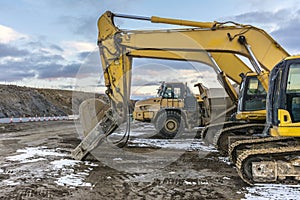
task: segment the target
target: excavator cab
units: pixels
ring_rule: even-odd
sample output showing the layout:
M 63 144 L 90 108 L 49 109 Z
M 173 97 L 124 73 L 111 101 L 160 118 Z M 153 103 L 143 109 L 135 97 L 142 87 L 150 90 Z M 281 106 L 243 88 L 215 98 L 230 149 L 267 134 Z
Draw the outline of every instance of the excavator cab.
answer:
M 274 69 L 270 75 L 270 93 L 268 97 L 269 102 L 267 107 L 268 111 L 268 117 L 267 121 L 272 127 L 270 132 L 272 136 L 283 136 L 300 137 L 300 57 L 299 56 L 295 57 L 290 57 L 279 63 Z
M 238 105 L 236 118 L 242 120 L 251 120 L 264 121 L 266 118 L 266 103 L 267 93 L 260 81 L 259 81 L 256 73 L 247 73 L 247 75 L 242 76 L 243 78 L 240 88 Z

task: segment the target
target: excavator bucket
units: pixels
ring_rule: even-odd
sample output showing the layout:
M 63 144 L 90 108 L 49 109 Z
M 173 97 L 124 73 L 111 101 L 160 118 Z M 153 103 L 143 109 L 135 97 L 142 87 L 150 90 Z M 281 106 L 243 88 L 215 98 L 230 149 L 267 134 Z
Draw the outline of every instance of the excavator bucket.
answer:
M 80 119 L 80 123 L 82 127 L 83 131 L 83 135 L 85 138 L 88 134 L 88 133 L 92 131 L 98 123 L 104 116 L 106 111 L 110 108 L 109 104 L 104 101 L 100 99 L 91 98 L 91 99 L 86 100 L 80 104 L 79 111 Z
M 109 104 L 108 104 L 102 100 L 98 99 L 88 99 L 81 104 L 79 108 L 80 120 L 81 125 L 83 130 L 83 139 L 81 143 L 72 151 L 72 157 L 77 160 L 81 160 L 85 158 L 89 152 L 96 148 L 100 141 L 106 137 L 110 133 L 115 129 L 116 125 L 110 121 L 111 117 L 109 117 L 111 112 Z M 106 130 L 103 129 L 103 124 L 107 124 L 105 123 L 109 121 L 111 126 Z

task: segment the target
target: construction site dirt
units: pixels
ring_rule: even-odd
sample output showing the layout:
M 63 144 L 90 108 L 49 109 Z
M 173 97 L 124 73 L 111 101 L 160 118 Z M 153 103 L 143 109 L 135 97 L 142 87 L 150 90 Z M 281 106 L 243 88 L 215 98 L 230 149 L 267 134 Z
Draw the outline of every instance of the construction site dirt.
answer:
M 74 121 L 50 121 L 46 122 L 21 123 L 0 125 L 0 150 L 1 154 L 0 165 L 0 199 L 115 199 L 261 199 L 297 199 L 299 195 L 299 186 L 265 185 L 250 186 L 243 183 L 226 157 L 222 157 L 214 148 L 205 146 L 200 139 L 187 138 L 169 139 L 157 139 L 146 136 L 155 129 L 149 124 L 133 123 L 132 134 L 127 145 L 121 150 L 117 147 L 103 147 L 102 154 L 95 152 L 96 156 L 101 155 L 101 159 L 95 159 L 91 155 L 84 161 L 77 161 L 71 158 L 71 152 L 80 142 Z M 130 152 L 129 155 L 123 152 Z

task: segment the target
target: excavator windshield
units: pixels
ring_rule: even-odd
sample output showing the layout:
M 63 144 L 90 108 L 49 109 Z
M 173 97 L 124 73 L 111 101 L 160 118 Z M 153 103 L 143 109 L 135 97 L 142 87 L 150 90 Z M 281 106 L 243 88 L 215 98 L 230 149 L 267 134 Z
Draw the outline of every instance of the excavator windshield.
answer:
M 289 93 L 299 93 L 300 91 L 300 63 L 294 63 L 290 65 L 289 73 L 288 77 L 287 88 L 286 92 Z
M 287 102 L 287 110 L 290 111 L 291 118 L 292 122 L 300 122 L 300 63 L 292 63 L 290 66 L 288 76 L 287 86 L 286 90 Z
M 251 76 L 253 77 L 248 77 L 245 83 L 246 85 L 246 91 L 244 95 L 243 107 L 242 110 L 245 111 L 260 110 L 264 110 L 266 107 L 266 92 L 260 81 L 258 80 L 256 76 Z

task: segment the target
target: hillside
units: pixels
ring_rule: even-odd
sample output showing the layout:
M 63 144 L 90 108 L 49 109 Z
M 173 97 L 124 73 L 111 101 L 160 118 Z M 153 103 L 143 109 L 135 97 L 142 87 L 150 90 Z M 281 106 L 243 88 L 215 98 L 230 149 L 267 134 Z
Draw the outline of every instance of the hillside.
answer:
M 72 114 L 78 110 L 78 105 L 84 100 L 89 98 L 93 98 L 95 95 L 91 93 L 79 92 L 75 92 L 66 90 L 46 89 L 39 89 L 26 87 L 22 87 L 13 85 L 0 85 L 0 118 L 15 116 L 13 117 L 30 116 L 51 116 L 68 115 Z M 105 98 L 105 95 L 96 95 L 101 98 Z

